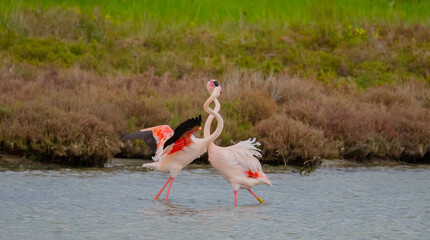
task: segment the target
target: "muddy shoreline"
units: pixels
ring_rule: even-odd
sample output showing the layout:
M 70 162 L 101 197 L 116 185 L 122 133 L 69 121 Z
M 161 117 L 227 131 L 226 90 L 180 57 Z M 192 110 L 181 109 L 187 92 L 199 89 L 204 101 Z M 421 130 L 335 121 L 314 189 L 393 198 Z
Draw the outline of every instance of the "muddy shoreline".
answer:
M 321 167 L 377 167 L 375 166 L 393 167 L 407 165 L 412 166 L 429 165 L 420 163 L 420 164 L 396 161 L 394 160 L 376 159 L 376 158 L 365 162 L 341 159 L 323 159 L 321 162 L 316 168 Z M 6 154 L 0 154 L 0 167 L 8 168 L 41 169 L 48 169 L 62 167 L 77 167 L 63 164 L 43 162 L 32 160 L 23 156 Z M 112 158 L 105 163 L 103 167 L 107 167 L 138 166 L 146 162 L 151 162 L 151 159 L 127 158 Z M 291 171 L 297 171 L 293 169 L 299 169 L 304 166 L 288 164 L 287 165 L 281 164 L 275 164 L 266 161 L 262 163 L 269 169 L 286 167 L 284 168 L 293 170 Z M 190 164 L 193 165 L 209 165 L 208 161 L 204 159 L 199 159 Z

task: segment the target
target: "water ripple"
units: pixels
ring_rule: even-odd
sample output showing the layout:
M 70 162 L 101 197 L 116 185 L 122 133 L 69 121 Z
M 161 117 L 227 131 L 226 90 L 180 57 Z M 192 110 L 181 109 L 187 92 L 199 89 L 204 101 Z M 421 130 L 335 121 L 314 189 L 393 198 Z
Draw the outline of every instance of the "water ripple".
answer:
M 208 166 L 188 168 L 180 173 L 175 180 L 168 202 L 151 200 L 169 176 L 157 172 L 147 171 L 135 166 L 124 166 L 101 169 L 26 169 L 10 170 L 3 168 L 0 172 L 0 236 L 4 239 L 168 239 L 176 238 L 211 239 L 217 238 L 228 239 L 261 238 L 266 239 L 369 239 L 373 238 L 392 239 L 426 239 L 430 233 L 430 168 L 402 167 L 373 167 L 322 168 L 306 177 L 290 171 L 271 171 L 268 175 L 274 187 L 258 186 L 253 190 L 266 201 L 260 205 L 245 189 L 238 192 L 239 207 L 233 207 L 233 193 L 228 183 Z

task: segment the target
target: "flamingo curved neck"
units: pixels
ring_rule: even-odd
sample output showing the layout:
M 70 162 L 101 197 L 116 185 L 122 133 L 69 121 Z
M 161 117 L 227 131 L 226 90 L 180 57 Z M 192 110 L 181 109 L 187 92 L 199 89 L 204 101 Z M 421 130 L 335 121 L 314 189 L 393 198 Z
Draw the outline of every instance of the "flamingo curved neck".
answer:
M 210 114 L 207 119 L 205 123 L 204 130 L 204 137 L 208 137 L 210 134 L 210 130 L 212 122 L 214 118 L 215 117 L 211 114 Z M 220 109 L 220 104 L 217 98 L 216 98 L 213 100 L 215 104 L 214 112 L 218 113 Z
M 216 105 L 218 101 L 218 105 L 219 104 L 218 100 L 216 98 L 214 93 L 212 93 L 211 97 L 206 101 L 204 105 L 204 109 L 206 112 L 210 114 L 209 119 L 212 115 L 216 118 L 217 122 L 217 126 L 215 131 L 210 135 L 209 136 L 210 130 L 210 124 L 208 124 L 209 125 L 208 128 L 205 124 L 204 134 L 204 138 L 213 142 L 216 138 L 218 138 L 222 131 L 223 127 L 223 120 L 221 116 L 215 111 L 210 108 L 209 109 L 209 105 L 212 101 L 216 100 L 215 103 Z M 211 124 L 212 120 L 210 120 L 210 122 Z M 214 92 L 216 91 L 215 89 Z

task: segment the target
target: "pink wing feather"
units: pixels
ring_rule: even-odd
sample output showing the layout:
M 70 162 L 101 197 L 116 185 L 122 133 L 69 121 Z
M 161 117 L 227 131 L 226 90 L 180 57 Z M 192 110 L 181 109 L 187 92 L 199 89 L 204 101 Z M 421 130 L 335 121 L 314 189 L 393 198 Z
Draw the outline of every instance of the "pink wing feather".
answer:
M 253 139 L 249 139 L 245 141 L 242 141 L 232 146 L 225 148 L 229 149 L 234 156 L 233 158 L 238 162 L 236 166 L 240 167 L 245 176 L 251 178 L 260 178 L 260 177 L 268 179 L 262 170 L 261 164 L 257 158 L 262 156 L 259 148 L 256 147 L 260 145 L 259 141 L 257 143 L 255 138 Z
M 168 155 L 180 151 L 185 147 L 191 144 L 193 141 L 191 137 L 196 131 L 200 130 L 201 122 L 201 115 L 197 116 L 199 117 L 189 119 L 179 125 L 174 131 L 167 125 L 163 125 L 142 129 L 139 131 L 127 134 L 121 137 L 122 140 L 140 139 L 144 139 L 145 141 L 152 150 L 155 151 L 155 155 L 151 158 L 155 161 L 161 161 Z
M 163 150 L 165 142 L 173 136 L 174 132 L 168 125 L 162 125 L 151 128 L 152 132 L 157 144 L 157 149 L 155 155 L 152 159 L 155 161 L 158 161 L 164 155 L 163 153 L 164 151 Z

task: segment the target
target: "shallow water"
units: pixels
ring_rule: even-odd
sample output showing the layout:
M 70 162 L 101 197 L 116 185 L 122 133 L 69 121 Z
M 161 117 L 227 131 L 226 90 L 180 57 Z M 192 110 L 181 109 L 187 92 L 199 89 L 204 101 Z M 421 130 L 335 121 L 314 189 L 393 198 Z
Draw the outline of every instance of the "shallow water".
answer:
M 428 239 L 430 232 L 430 166 L 414 167 L 407 166 L 385 167 L 332 167 L 320 168 L 309 176 L 302 176 L 289 170 L 273 169 L 268 175 L 274 186 L 257 186 L 252 190 L 266 201 L 260 205 L 254 197 L 245 190 L 238 191 L 238 207 L 233 206 L 233 193 L 228 183 L 208 166 L 192 166 L 182 171 L 176 178 L 168 202 L 152 200 L 169 175 L 144 170 L 132 164 L 100 169 L 77 169 L 55 168 L 51 170 L 37 169 L 9 169 L 0 167 L 0 239 L 191 239 L 371 239 Z

